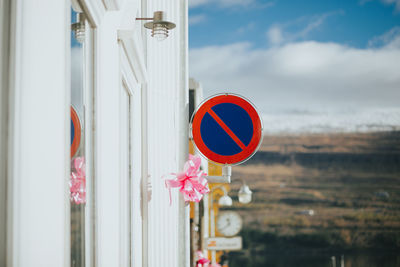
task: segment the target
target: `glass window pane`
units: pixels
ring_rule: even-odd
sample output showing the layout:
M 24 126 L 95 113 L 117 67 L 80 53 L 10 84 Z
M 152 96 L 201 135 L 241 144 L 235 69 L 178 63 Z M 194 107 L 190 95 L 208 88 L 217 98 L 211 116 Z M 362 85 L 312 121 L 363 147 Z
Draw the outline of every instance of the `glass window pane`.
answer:
M 83 104 L 84 53 L 83 46 L 85 30 L 85 21 L 82 13 L 78 13 L 71 9 L 71 87 L 71 169 L 70 190 L 71 212 L 70 218 L 71 220 L 71 266 L 85 266 L 85 214 L 86 192 L 85 154 L 84 137 L 84 102 Z

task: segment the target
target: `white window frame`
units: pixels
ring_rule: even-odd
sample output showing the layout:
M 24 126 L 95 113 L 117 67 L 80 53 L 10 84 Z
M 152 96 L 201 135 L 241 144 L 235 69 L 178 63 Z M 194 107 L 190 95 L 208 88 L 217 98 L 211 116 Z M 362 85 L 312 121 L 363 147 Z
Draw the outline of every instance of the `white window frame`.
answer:
M 83 47 L 84 62 L 83 67 L 83 94 L 84 116 L 84 131 L 83 131 L 85 143 L 86 182 L 85 232 L 85 267 L 92 267 L 96 266 L 97 259 L 96 258 L 96 225 L 95 221 L 96 215 L 96 192 L 95 188 L 96 184 L 96 143 L 95 134 L 96 124 L 95 120 L 96 108 L 96 92 L 95 87 L 96 49 L 95 51 L 96 30 L 91 27 L 90 21 L 86 20 L 85 23 L 85 39 Z
M 120 189 L 120 206 L 119 204 L 120 213 L 120 266 L 128 267 L 132 266 L 133 253 L 132 248 L 133 243 L 132 241 L 133 237 L 132 228 L 132 205 L 133 207 L 132 198 L 133 180 L 134 178 L 132 172 L 133 168 L 132 151 L 132 105 L 132 88 L 127 83 L 125 79 L 122 79 L 120 87 L 120 112 L 119 116 L 120 124 L 119 130 L 120 132 L 120 173 L 119 177 Z
M 141 52 L 141 39 L 131 31 L 119 31 L 118 34 L 119 39 L 121 83 L 121 91 L 126 90 L 130 98 L 131 138 L 131 171 L 131 191 L 132 200 L 130 213 L 131 223 L 130 229 L 131 239 L 131 244 L 132 266 L 145 266 L 147 247 L 143 247 L 143 243 L 146 243 L 146 235 L 145 231 L 147 223 L 147 217 L 143 201 L 143 195 L 147 200 L 147 178 L 143 165 L 146 159 L 143 155 L 145 149 L 143 149 L 145 142 L 143 132 L 143 97 L 142 93 L 146 75 L 146 71 L 144 64 L 143 52 Z M 144 188 L 146 193 L 142 194 Z
M 0 159 L 0 266 L 6 266 L 7 244 L 7 192 L 7 172 L 8 144 L 8 115 L 9 81 L 8 74 L 9 76 L 9 51 L 10 41 L 9 37 L 10 23 L 10 9 L 11 5 L 9 0 L 0 1 L 0 58 L 2 59 L 0 63 L 0 152 L 3 156 Z
M 103 44 L 97 36 L 98 28 L 101 24 L 107 10 L 119 10 L 124 4 L 125 0 L 72 0 L 75 4 L 79 3 L 82 10 L 86 15 L 92 28 L 92 32 L 90 42 L 93 48 L 90 59 L 85 61 L 89 65 L 85 67 L 88 85 L 84 87 L 89 88 L 85 103 L 86 137 L 86 144 L 91 147 L 86 147 L 87 167 L 87 185 L 86 244 L 86 267 L 99 266 L 116 261 L 115 254 L 109 254 L 104 243 L 109 236 L 105 218 L 106 214 L 102 207 L 107 196 L 100 195 L 100 191 L 105 191 L 103 177 L 96 173 L 99 168 L 100 160 L 95 159 L 102 149 L 100 144 L 101 128 L 96 126 L 100 123 L 99 119 L 101 91 L 98 87 L 102 81 L 99 71 L 105 67 L 98 64 L 103 57 L 98 53 L 102 51 Z M 121 58 L 120 62 L 121 84 L 126 86 L 131 95 L 132 113 L 132 144 L 133 150 L 131 163 L 133 172 L 132 187 L 132 196 L 140 198 L 133 201 L 131 214 L 135 221 L 132 225 L 133 243 L 131 255 L 133 260 L 133 266 L 147 266 L 147 194 L 141 194 L 147 191 L 147 143 L 146 132 L 147 128 L 146 115 L 147 106 L 145 52 L 143 45 L 141 22 L 136 22 L 134 31 L 118 31 L 118 37 L 121 54 L 126 53 Z M 127 16 L 133 19 L 131 11 Z M 120 236 L 118 240 L 124 240 Z M 139 8 L 140 4 L 135 7 Z M 110 244 L 114 242 L 115 238 Z

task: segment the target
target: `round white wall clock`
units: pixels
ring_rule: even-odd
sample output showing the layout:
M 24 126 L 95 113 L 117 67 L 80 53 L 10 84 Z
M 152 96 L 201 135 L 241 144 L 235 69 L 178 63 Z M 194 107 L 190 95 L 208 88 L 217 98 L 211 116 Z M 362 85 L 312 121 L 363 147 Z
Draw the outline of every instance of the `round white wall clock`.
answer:
M 233 236 L 239 233 L 242 227 L 242 219 L 239 214 L 233 211 L 224 211 L 220 212 L 217 218 L 217 228 L 218 232 L 226 236 Z

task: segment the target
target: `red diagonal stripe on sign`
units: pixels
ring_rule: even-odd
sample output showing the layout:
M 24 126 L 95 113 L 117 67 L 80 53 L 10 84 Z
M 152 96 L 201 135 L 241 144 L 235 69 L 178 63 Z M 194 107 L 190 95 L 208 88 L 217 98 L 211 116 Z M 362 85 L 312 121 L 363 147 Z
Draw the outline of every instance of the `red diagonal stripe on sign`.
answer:
M 243 143 L 234 133 L 222 120 L 212 109 L 210 109 L 207 111 L 211 116 L 223 129 L 234 141 L 242 150 L 246 149 L 246 147 Z

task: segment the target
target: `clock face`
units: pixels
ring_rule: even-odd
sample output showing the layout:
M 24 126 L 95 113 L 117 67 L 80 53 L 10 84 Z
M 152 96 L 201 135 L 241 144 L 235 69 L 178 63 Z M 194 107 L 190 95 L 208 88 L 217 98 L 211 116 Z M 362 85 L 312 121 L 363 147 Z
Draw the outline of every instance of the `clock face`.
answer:
M 217 218 L 217 228 L 220 233 L 226 236 L 233 236 L 239 233 L 242 227 L 242 219 L 238 213 L 231 211 L 226 211 L 224 212 L 220 212 Z

